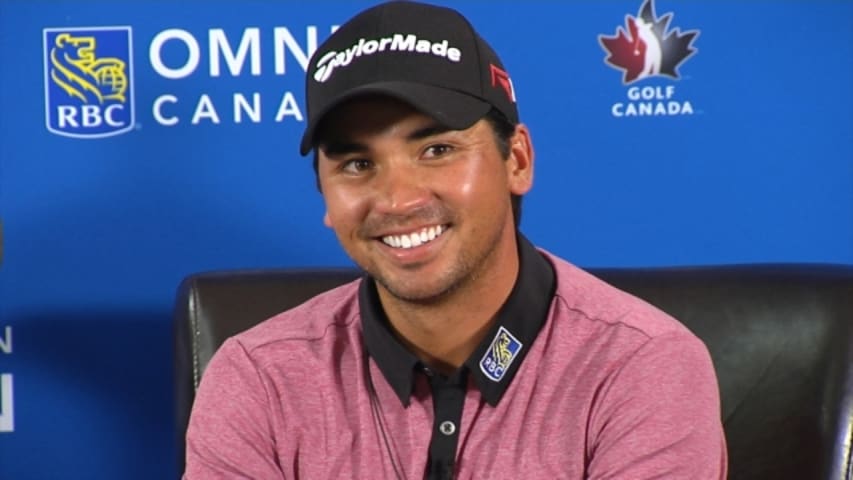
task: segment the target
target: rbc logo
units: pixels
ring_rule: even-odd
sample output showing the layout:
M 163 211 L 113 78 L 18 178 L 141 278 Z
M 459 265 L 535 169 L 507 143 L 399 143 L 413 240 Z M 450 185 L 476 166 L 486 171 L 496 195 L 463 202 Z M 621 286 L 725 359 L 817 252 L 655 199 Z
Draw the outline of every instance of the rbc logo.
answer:
M 496 382 L 500 382 L 512 362 L 517 356 L 523 345 L 505 328 L 501 326 L 488 349 L 480 361 L 480 369 L 487 377 Z
M 99 138 L 125 133 L 134 127 L 134 108 L 132 70 L 131 27 L 93 27 L 89 28 L 44 28 L 45 97 L 47 129 L 55 134 L 78 138 Z

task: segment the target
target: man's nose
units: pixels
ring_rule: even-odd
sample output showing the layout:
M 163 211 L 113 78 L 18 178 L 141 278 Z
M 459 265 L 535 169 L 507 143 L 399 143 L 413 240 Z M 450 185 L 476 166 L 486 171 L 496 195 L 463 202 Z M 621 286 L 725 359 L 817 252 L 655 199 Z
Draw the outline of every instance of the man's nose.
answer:
M 430 191 L 427 187 L 423 172 L 419 171 L 418 167 L 408 162 L 388 162 L 380 173 L 377 185 L 377 196 L 375 207 L 380 213 L 397 214 L 405 214 L 426 205 L 430 199 Z

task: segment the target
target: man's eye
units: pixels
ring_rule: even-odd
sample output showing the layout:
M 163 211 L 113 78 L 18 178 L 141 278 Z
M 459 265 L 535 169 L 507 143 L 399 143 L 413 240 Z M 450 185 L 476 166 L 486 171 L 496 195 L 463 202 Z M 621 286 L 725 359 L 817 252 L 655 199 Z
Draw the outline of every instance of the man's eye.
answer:
M 368 170 L 372 168 L 373 164 L 369 160 L 363 159 L 353 159 L 347 161 L 343 163 L 341 170 L 348 173 L 360 173 Z
M 425 151 L 425 156 L 430 157 L 438 157 L 448 153 L 452 150 L 451 146 L 443 144 L 435 144 L 437 145 L 432 145 L 428 147 Z

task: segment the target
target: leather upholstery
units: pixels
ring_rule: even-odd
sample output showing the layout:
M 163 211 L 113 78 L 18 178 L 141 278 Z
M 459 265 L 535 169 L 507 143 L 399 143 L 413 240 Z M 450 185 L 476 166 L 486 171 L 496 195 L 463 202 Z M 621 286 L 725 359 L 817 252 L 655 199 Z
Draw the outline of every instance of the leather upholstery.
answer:
M 852 479 L 851 446 L 853 439 L 853 266 L 809 265 L 745 265 L 706 267 L 639 269 L 589 269 L 592 273 L 672 314 L 706 342 L 715 365 L 721 389 L 722 413 L 729 451 L 729 479 L 830 480 Z M 335 270 L 274 270 L 221 272 L 195 275 L 185 279 L 178 293 L 175 321 L 177 430 L 182 468 L 185 430 L 197 383 L 210 357 L 225 338 L 305 300 L 315 294 L 358 277 L 359 272 L 353 269 Z

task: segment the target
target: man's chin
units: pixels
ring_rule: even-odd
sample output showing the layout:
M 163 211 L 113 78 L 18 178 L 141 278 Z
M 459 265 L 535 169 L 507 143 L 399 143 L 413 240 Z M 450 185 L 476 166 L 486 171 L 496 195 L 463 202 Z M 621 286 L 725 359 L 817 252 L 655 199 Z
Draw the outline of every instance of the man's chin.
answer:
M 394 281 L 380 277 L 375 277 L 380 286 L 385 290 L 393 297 L 398 300 L 408 303 L 420 305 L 431 305 L 440 303 L 448 298 L 457 287 L 456 283 L 448 282 L 430 282 L 430 284 L 414 281 Z

